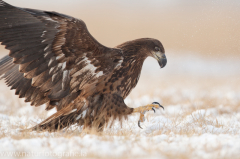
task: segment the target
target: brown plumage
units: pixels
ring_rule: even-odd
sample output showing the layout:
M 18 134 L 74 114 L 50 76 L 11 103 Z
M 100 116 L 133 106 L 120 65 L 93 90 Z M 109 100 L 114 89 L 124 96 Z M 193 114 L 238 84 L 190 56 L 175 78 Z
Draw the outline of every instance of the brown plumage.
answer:
M 136 85 L 138 81 L 143 63 L 147 56 L 151 56 L 157 59 L 161 67 L 166 66 L 166 60 L 164 48 L 158 40 L 149 38 L 144 38 L 126 42 L 114 48 L 109 48 L 104 46 L 94 39 L 88 31 L 83 21 L 60 13 L 21 8 L 12 6 L 0 0 L 0 41 L 11 53 L 0 60 L 0 72 L 1 78 L 5 79 L 6 84 L 16 91 L 16 95 L 35 106 L 46 104 L 46 110 L 56 108 L 57 112 L 30 130 L 46 130 L 53 131 L 65 128 L 76 123 L 80 126 L 82 125 L 86 128 L 93 128 L 98 130 L 102 130 L 106 124 L 117 119 L 121 120 L 133 112 L 133 109 L 125 105 L 124 100 Z

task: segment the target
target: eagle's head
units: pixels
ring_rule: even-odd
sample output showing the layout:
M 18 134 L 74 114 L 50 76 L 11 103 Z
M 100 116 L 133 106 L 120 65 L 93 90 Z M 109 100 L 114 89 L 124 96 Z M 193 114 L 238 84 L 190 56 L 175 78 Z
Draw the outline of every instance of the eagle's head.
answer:
M 125 56 L 130 57 L 136 57 L 140 58 L 144 60 L 149 56 L 151 56 L 157 60 L 161 68 L 163 68 L 167 63 L 167 59 L 165 55 L 165 51 L 163 46 L 161 42 L 159 40 L 151 38 L 140 38 L 142 39 L 137 39 L 130 41 L 128 41 L 116 47 L 117 48 L 119 48 L 123 50 Z
M 151 56 L 157 60 L 161 68 L 163 68 L 167 63 L 167 59 L 166 57 L 164 48 L 162 44 L 159 40 L 155 39 L 151 39 L 149 42 L 148 47 L 148 51 L 150 55 Z

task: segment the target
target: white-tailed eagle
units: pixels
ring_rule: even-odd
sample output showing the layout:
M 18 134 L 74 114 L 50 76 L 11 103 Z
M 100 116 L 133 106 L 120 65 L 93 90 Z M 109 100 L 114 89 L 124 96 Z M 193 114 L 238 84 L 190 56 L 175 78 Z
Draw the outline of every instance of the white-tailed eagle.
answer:
M 73 124 L 84 125 L 84 128 L 92 128 L 101 131 L 109 122 L 117 119 L 121 121 L 129 115 L 136 112 L 140 112 L 140 118 L 139 123 L 144 120 L 144 113 L 149 110 L 162 107 L 159 103 L 155 102 L 149 105 L 136 108 L 130 108 L 124 103 L 124 99 L 128 96 L 130 92 L 136 85 L 138 81 L 144 60 L 149 56 L 153 57 L 158 61 L 160 66 L 163 67 L 167 64 L 164 48 L 160 41 L 152 38 L 146 38 L 138 39 L 126 42 L 113 48 L 106 47 L 101 44 L 89 33 L 85 24 L 82 20 L 71 17 L 60 13 L 15 7 L 0 0 L 0 42 L 11 52 L 0 60 L 0 73 L 1 77 L 11 89 L 15 89 L 20 98 L 25 98 L 25 102 L 31 102 L 31 105 L 38 106 L 46 104 L 46 110 L 56 108 L 57 112 L 45 120 L 30 129 L 41 131 L 45 130 L 54 131 L 65 128 Z

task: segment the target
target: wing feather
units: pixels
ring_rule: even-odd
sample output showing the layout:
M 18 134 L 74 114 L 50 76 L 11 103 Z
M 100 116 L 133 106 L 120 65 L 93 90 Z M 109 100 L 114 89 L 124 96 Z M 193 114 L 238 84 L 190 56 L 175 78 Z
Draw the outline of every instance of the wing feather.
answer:
M 123 56 L 119 50 L 106 47 L 102 45 L 92 37 L 83 21 L 60 13 L 14 7 L 0 0 L 0 42 L 11 52 L 0 61 L 0 75 L 12 89 L 16 89 L 16 93 L 27 102 L 31 102 L 31 105 L 38 106 L 47 103 L 47 110 L 57 106 L 58 111 L 68 104 L 73 100 L 88 86 L 95 83 L 103 76 L 107 76 L 114 68 L 117 64 L 114 60 Z

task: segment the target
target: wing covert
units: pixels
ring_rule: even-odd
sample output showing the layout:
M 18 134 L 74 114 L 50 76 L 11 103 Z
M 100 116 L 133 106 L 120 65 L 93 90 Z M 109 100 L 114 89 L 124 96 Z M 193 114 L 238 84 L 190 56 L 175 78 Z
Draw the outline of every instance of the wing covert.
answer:
M 9 56 L 5 56 L 0 62 L 0 69 L 1 77 L 5 79 L 8 86 L 11 86 L 11 89 L 16 89 L 16 93 L 22 98 L 26 98 L 25 102 L 31 102 L 31 105 L 38 106 L 47 103 L 47 110 L 56 106 L 60 109 L 76 98 L 81 92 L 85 85 L 93 83 L 102 76 L 105 76 L 114 69 L 114 68 L 122 58 L 121 51 L 109 48 L 102 45 L 90 35 L 84 22 L 69 16 L 60 13 L 14 7 L 0 0 L 0 42 L 6 49 L 10 50 Z

